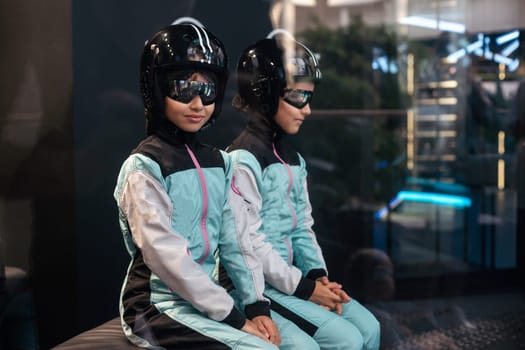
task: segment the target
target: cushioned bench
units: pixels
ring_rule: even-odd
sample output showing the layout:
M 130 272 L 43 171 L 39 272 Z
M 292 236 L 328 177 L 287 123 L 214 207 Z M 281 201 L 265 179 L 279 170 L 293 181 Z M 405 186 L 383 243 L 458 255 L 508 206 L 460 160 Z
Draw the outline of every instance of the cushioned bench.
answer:
M 119 317 L 117 317 L 97 327 L 82 333 L 56 346 L 51 350 L 91 350 L 95 349 L 100 350 L 131 350 L 142 349 L 135 346 L 127 340 L 122 330 Z

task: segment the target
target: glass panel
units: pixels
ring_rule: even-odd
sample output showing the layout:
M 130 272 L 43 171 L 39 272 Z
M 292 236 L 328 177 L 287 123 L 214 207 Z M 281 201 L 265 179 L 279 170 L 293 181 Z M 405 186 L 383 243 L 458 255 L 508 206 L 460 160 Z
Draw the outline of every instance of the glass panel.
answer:
M 468 14 L 472 5 L 466 1 L 440 1 L 344 2 L 299 6 L 286 12 L 286 5 L 282 8 L 276 24 L 286 26 L 315 50 L 321 61 L 324 81 L 317 88 L 312 104 L 314 111 L 311 121 L 304 126 L 297 142 L 310 161 L 317 219 L 317 232 L 341 231 L 330 217 L 352 208 L 374 213 L 373 224 L 358 226 L 365 231 L 348 233 L 368 237 L 365 241 L 391 255 L 398 276 L 426 277 L 449 272 L 517 268 L 517 179 L 515 175 L 517 139 L 516 127 L 522 117 L 516 113 L 516 93 L 523 70 L 518 68 L 523 57 L 521 19 L 513 17 L 515 27 L 503 26 L 496 20 L 484 24 L 480 18 L 470 18 Z M 469 203 L 460 207 L 451 205 L 447 196 L 439 203 L 429 203 L 427 199 L 437 195 L 456 196 Z M 398 195 L 407 189 L 421 195 L 409 202 Z M 490 3 L 477 3 L 476 13 L 492 10 Z M 345 21 L 333 21 L 341 13 L 353 14 Z M 388 213 L 379 218 L 382 209 Z M 421 269 L 422 262 L 430 266 Z M 508 5 L 518 6 L 509 0 Z
M 364 303 L 382 321 L 383 349 L 518 348 L 525 340 L 513 333 L 514 325 L 524 325 L 522 292 L 503 294 L 502 289 L 515 291 L 523 282 L 525 199 L 524 168 L 525 110 L 523 106 L 525 21 L 518 13 L 525 11 L 523 1 L 511 0 L 500 2 L 456 0 L 406 0 L 380 1 L 343 0 L 339 1 L 319 1 L 309 7 L 297 6 L 281 15 L 275 25 L 285 26 L 318 54 L 324 79 L 316 88 L 312 104 L 313 112 L 294 141 L 309 165 L 310 189 L 316 232 L 324 250 L 332 279 L 342 281 L 353 296 Z M 502 325 L 498 330 L 482 330 L 485 325 Z M 480 340 L 481 334 L 487 334 L 490 339 Z

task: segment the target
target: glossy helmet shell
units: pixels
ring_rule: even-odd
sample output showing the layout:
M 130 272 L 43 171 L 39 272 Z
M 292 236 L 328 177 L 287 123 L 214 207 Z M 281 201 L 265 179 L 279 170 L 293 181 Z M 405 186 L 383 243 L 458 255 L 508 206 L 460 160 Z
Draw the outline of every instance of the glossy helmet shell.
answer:
M 300 81 L 311 81 L 315 83 L 320 82 L 321 74 L 316 57 L 306 46 L 287 35 L 284 39 L 271 34 L 266 38 L 258 41 L 244 50 L 238 62 L 237 71 L 238 92 L 245 106 L 250 110 L 271 118 L 276 114 L 280 97 L 284 95 L 284 90 L 289 83 Z M 287 55 L 286 47 L 285 39 L 292 43 L 292 51 Z
M 182 23 L 165 27 L 152 36 L 146 43 L 142 55 L 140 65 L 140 87 L 149 129 L 160 119 L 165 119 L 164 112 L 164 100 L 167 83 L 166 75 L 168 71 L 179 70 L 192 70 L 213 72 L 217 78 L 216 86 L 217 94 L 214 111 L 208 123 L 213 123 L 221 111 L 224 93 L 228 77 L 228 60 L 225 48 L 221 41 L 204 27 L 191 23 Z

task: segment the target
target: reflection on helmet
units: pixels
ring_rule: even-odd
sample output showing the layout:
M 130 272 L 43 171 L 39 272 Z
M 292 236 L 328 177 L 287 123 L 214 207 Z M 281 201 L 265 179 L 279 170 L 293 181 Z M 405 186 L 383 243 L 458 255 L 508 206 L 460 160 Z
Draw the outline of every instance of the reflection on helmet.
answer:
M 208 123 L 214 122 L 221 110 L 224 92 L 228 76 L 228 60 L 224 46 L 221 41 L 205 28 L 196 24 L 188 22 L 184 22 L 171 25 L 160 30 L 147 41 L 142 54 L 141 61 L 140 83 L 149 134 L 166 120 L 164 114 L 164 98 L 169 90 L 169 82 L 167 77 L 175 71 L 185 70 L 207 72 L 212 72 L 216 78 L 216 88 L 215 109 Z
M 296 82 L 307 81 L 316 83 L 320 81 L 321 75 L 317 58 L 305 45 L 297 41 L 287 32 L 281 29 L 276 29 L 270 33 L 266 39 L 262 39 L 245 49 L 240 58 L 237 69 L 239 96 L 242 101 L 242 108 L 250 110 L 271 118 L 276 114 L 279 98 L 283 96 L 285 88 Z

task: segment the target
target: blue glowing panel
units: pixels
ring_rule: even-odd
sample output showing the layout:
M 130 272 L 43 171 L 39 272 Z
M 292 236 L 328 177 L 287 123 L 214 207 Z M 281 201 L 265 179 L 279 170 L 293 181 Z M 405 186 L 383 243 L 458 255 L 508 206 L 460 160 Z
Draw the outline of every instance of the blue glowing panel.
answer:
M 448 55 L 447 59 L 451 62 L 455 62 L 468 54 L 472 55 L 497 64 L 504 64 L 509 72 L 515 72 L 521 63 L 517 53 L 520 47 L 520 30 L 514 30 L 509 32 L 501 34 L 497 36 L 483 33 L 479 33 L 464 47 Z
M 443 194 L 426 192 L 402 191 L 398 193 L 397 198 L 402 201 L 413 201 L 431 203 L 440 205 L 444 205 L 463 208 L 471 206 L 471 202 L 470 198 L 460 196 Z

